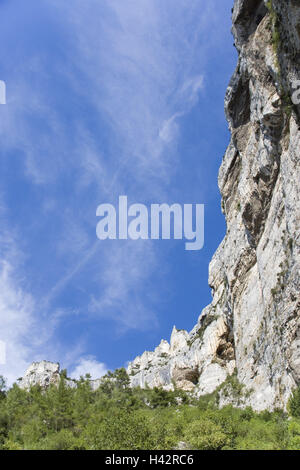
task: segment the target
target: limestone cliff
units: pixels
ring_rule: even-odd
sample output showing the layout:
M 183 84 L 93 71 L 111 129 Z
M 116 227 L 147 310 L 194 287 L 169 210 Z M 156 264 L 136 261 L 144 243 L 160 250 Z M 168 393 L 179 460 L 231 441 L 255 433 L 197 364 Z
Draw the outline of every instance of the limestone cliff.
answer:
M 160 386 L 170 390 L 176 386 L 200 396 L 215 391 L 219 396 L 220 405 L 230 402 L 241 405 L 250 405 L 257 410 L 284 407 L 293 388 L 300 383 L 300 316 L 299 275 L 300 173 L 299 164 L 300 142 L 300 106 L 292 103 L 293 83 L 300 78 L 300 0 L 235 0 L 233 11 L 233 32 L 239 56 L 237 66 L 226 93 L 225 110 L 231 133 L 231 140 L 219 171 L 219 185 L 222 196 L 222 207 L 227 223 L 227 233 L 210 263 L 209 280 L 213 295 L 212 303 L 204 309 L 191 333 L 174 328 L 170 342 L 162 341 L 154 352 L 145 352 L 128 365 L 131 386 Z M 45 384 L 58 381 L 58 365 L 45 363 L 32 365 L 19 385 L 25 388 L 35 383 Z M 91 382 L 93 388 L 97 388 L 101 380 Z
M 231 140 L 219 171 L 219 185 L 222 196 L 222 207 L 227 223 L 227 233 L 212 260 L 209 269 L 209 281 L 213 294 L 212 303 L 204 309 L 196 325 L 190 333 L 173 329 L 170 344 L 163 340 L 154 352 L 146 352 L 129 364 L 128 370 L 132 386 L 163 386 L 170 389 L 175 385 L 200 395 L 206 394 L 218 389 L 221 404 L 234 399 L 220 387 L 232 373 L 237 374 L 237 380 L 245 386 L 241 402 L 252 406 L 258 410 L 285 406 L 291 391 L 300 381 L 299 219 L 300 183 L 299 157 L 300 149 L 300 106 L 292 103 L 293 84 L 300 76 L 300 0 L 235 0 L 233 11 L 233 32 L 239 56 L 237 67 L 226 92 L 225 110 L 231 133 Z
M 33 386 L 38 385 L 45 388 L 51 385 L 58 385 L 60 378 L 60 367 L 58 363 L 54 363 L 47 361 L 43 361 L 39 362 L 34 362 L 30 365 L 25 373 L 24 377 L 19 381 L 20 388 L 28 389 Z
M 27 390 L 36 385 L 38 385 L 44 389 L 52 385 L 58 386 L 62 376 L 63 375 L 59 363 L 54 363 L 44 360 L 39 362 L 34 362 L 29 366 L 24 375 L 25 376 L 19 379 L 18 386 L 21 388 Z M 92 390 L 96 390 L 100 385 L 103 381 L 103 378 L 92 380 L 92 378 L 89 382 Z M 77 387 L 77 381 L 74 379 L 64 377 L 64 379 L 67 386 L 73 388 Z

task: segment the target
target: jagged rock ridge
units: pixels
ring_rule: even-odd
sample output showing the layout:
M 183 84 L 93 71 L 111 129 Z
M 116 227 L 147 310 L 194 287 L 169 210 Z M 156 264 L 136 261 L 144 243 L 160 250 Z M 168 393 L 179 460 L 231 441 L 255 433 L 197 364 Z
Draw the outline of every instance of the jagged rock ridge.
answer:
M 59 383 L 60 377 L 60 367 L 59 363 L 54 363 L 47 361 L 41 361 L 39 362 L 34 362 L 30 365 L 25 373 L 24 377 L 19 381 L 19 385 L 21 388 L 28 389 L 33 386 L 38 385 L 45 388 L 51 385 L 51 384 L 56 385 Z
M 60 364 L 44 360 L 39 362 L 34 362 L 30 365 L 26 371 L 24 376 L 19 380 L 18 384 L 20 388 L 27 390 L 34 386 L 38 385 L 44 389 L 48 388 L 49 386 L 54 385 L 58 386 L 62 376 L 62 372 L 60 369 Z M 101 378 L 93 380 L 89 380 L 90 385 L 92 390 L 96 390 L 102 382 Z M 64 378 L 65 382 L 68 387 L 75 388 L 77 385 L 77 380 L 65 377 Z

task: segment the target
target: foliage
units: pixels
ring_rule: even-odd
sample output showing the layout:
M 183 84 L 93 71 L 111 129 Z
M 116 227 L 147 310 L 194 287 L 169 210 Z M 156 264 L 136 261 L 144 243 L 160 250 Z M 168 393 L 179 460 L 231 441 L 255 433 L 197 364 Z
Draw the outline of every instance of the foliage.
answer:
M 223 430 L 221 426 L 216 424 L 212 420 L 206 419 L 199 419 L 201 420 L 194 421 L 187 426 L 185 433 L 185 438 L 190 445 L 195 449 L 206 450 L 220 450 L 228 444 L 229 444 L 229 438 Z
M 5 379 L 1 376 L 0 377 L 0 400 L 4 398 L 5 397 L 6 383 Z
M 46 391 L 36 386 L 27 391 L 22 390 L 16 385 L 7 391 L 4 380 L 0 380 L 0 450 L 60 450 L 121 449 L 128 450 L 151 449 L 175 449 L 180 441 L 184 441 L 190 449 L 300 449 L 300 395 L 299 388 L 292 396 L 289 403 L 290 417 L 280 411 L 256 413 L 250 408 L 241 409 L 230 406 L 218 409 L 216 401 L 216 393 L 196 399 L 181 391 L 177 390 L 168 392 L 161 389 L 151 389 L 129 388 L 128 376 L 123 368 L 112 373 L 108 373 L 98 390 L 94 391 L 90 388 L 89 376 L 81 377 L 76 388 L 68 387 L 65 380 L 67 375 L 63 376 L 58 386 L 51 385 Z M 228 384 L 234 391 L 237 386 L 234 376 Z
M 298 388 L 294 390 L 289 400 L 288 407 L 290 413 L 292 417 L 300 418 L 300 386 L 298 386 Z

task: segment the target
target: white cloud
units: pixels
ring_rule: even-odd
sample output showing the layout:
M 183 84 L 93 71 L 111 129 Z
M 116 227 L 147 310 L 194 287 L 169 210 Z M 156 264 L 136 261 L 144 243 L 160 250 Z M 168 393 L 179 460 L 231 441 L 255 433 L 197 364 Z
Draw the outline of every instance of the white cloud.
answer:
M 11 230 L 6 217 L 6 210 L 0 197 L 0 253 L 1 257 L 0 264 L 0 341 L 5 350 L 5 361 L 0 362 L 0 375 L 4 376 L 10 386 L 17 378 L 22 376 L 31 362 L 45 359 L 54 361 L 61 360 L 68 363 L 71 359 L 70 354 L 66 353 L 67 346 L 56 343 L 54 333 L 64 313 L 56 311 L 51 315 L 46 315 L 39 298 L 34 298 L 29 291 L 23 264 L 25 258 L 24 254 L 20 251 L 17 234 Z M 82 353 L 82 345 L 72 351 L 73 359 Z
M 81 376 L 85 376 L 88 372 L 90 374 L 92 379 L 96 379 L 101 377 L 106 374 L 108 370 L 106 365 L 97 361 L 94 356 L 85 356 L 80 358 L 79 358 L 75 365 L 75 367 L 70 374 L 71 378 L 80 379 Z
M 169 143 L 173 141 L 177 136 L 179 127 L 177 123 L 176 124 L 176 119 L 180 117 L 183 114 L 179 113 L 175 113 L 172 117 L 164 121 L 159 132 L 159 136 L 164 142 Z
M 204 77 L 201 75 L 196 77 L 190 78 L 184 82 L 181 88 L 178 93 L 178 101 L 177 106 L 181 111 L 176 112 L 168 119 L 163 122 L 161 127 L 159 131 L 159 136 L 164 142 L 169 143 L 173 141 L 178 137 L 179 129 L 179 125 L 177 122 L 180 118 L 187 114 L 196 104 L 199 98 L 199 91 L 203 89 Z
M 165 188 L 176 170 L 176 146 L 170 147 L 171 142 L 176 144 L 176 139 L 180 134 L 179 117 L 189 112 L 197 102 L 199 91 L 203 86 L 203 70 L 195 65 L 200 61 L 202 49 L 198 50 L 194 47 L 195 37 L 187 32 L 196 10 L 200 23 L 208 19 L 208 13 L 203 1 L 192 1 L 188 9 L 183 1 L 176 2 L 149 0 L 132 0 L 125 2 L 112 0 L 100 2 L 93 0 L 87 3 L 75 0 L 71 3 L 58 1 L 54 2 L 60 16 L 65 18 L 72 35 L 78 75 L 66 75 L 72 88 L 77 90 L 80 99 L 88 100 L 106 121 L 114 136 L 115 152 L 112 159 L 119 164 L 107 167 L 109 155 L 105 158 L 105 169 L 101 166 L 102 175 L 115 180 L 115 187 L 121 184 L 124 173 L 133 176 L 136 186 L 145 193 L 156 194 Z M 87 151 L 85 161 L 86 169 L 96 169 L 93 176 L 100 175 L 95 160 L 90 158 L 93 152 Z M 89 85 L 81 89 L 78 77 L 84 77 Z
M 0 365 L 0 374 L 6 377 L 10 383 L 23 374 L 28 365 L 28 356 L 37 341 L 33 315 L 34 309 L 34 302 L 31 296 L 15 285 L 13 278 L 13 270 L 8 262 L 2 261 L 0 265 L 0 339 L 5 343 L 6 353 L 6 359 L 5 364 Z
M 79 338 L 78 343 L 74 348 L 69 344 L 58 344 L 55 337 L 55 332 L 60 322 L 66 315 L 66 311 L 57 311 L 50 315 L 46 316 L 42 314 L 42 302 L 38 302 L 31 294 L 26 291 L 22 285 L 25 281 L 20 276 L 17 269 L 13 268 L 9 261 L 2 261 L 0 264 L 0 340 L 5 346 L 5 359 L 4 363 L 0 364 L 0 375 L 4 376 L 10 385 L 19 377 L 23 376 L 30 363 L 34 361 L 40 361 L 44 359 L 52 361 L 59 361 L 68 366 L 76 362 L 86 346 Z M 16 258 L 15 263 L 16 266 L 18 262 Z
M 153 302 L 156 298 L 150 283 L 151 273 L 156 272 L 156 280 L 165 274 L 165 270 L 155 249 L 155 243 L 150 241 L 146 243 L 142 240 L 133 241 L 130 240 L 126 241 L 120 241 L 111 249 L 103 250 L 103 257 L 101 265 L 101 270 L 98 275 L 99 284 L 101 285 L 101 292 L 96 296 L 94 295 L 89 306 L 89 313 L 100 318 L 109 318 L 115 322 L 118 332 L 123 333 L 128 330 L 134 329 L 143 330 L 157 327 L 158 321 L 154 307 Z
M 17 280 L 16 275 L 17 267 L 20 263 L 22 258 L 14 238 L 15 234 L 8 227 L 5 215 L 5 208 L 2 200 L 0 197 L 0 253 L 1 257 L 0 264 L 0 340 L 5 344 L 5 363 L 0 365 L 0 374 L 6 377 L 10 383 L 23 374 L 24 370 L 28 366 L 27 361 L 30 348 L 27 340 L 31 339 L 33 345 L 36 341 L 34 334 L 34 299 L 20 285 L 22 279 Z
M 199 98 L 199 91 L 204 88 L 204 78 L 202 74 L 198 76 L 189 78 L 184 82 L 180 91 L 181 98 L 185 108 L 185 112 L 188 112 L 197 102 Z

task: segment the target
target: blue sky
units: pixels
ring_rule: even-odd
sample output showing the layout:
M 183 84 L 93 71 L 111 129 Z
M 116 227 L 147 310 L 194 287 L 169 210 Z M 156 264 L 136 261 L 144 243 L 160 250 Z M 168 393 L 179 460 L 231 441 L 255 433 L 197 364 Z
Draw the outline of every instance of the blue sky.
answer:
M 223 108 L 225 91 L 237 60 L 230 29 L 232 0 L 189 0 L 155 0 L 0 0 L 0 79 L 7 83 L 7 104 L 0 106 L 1 169 L 0 180 L 0 338 L 7 345 L 7 363 L 0 366 L 0 372 L 11 381 L 19 377 L 33 360 L 47 359 L 60 362 L 73 376 L 90 370 L 94 377 L 109 369 L 123 366 L 137 355 L 156 346 L 162 337 L 168 339 L 174 324 L 179 328 L 191 329 L 202 310 L 212 299 L 207 281 L 209 261 L 225 233 L 225 223 L 220 207 L 217 173 L 229 139 Z M 184 251 L 184 241 L 150 240 L 97 240 L 96 235 L 96 207 L 102 203 L 117 204 L 118 195 L 127 194 L 130 203 L 205 203 L 205 246 L 200 252 Z

